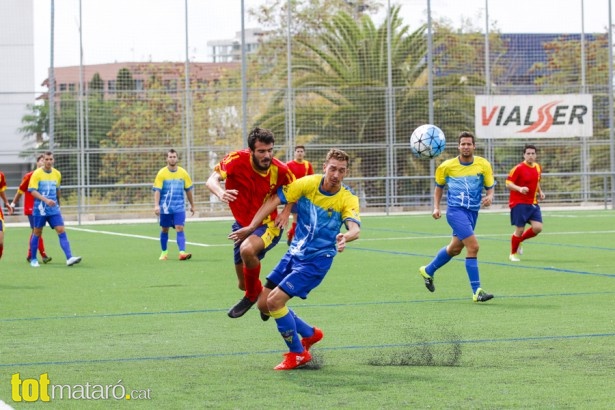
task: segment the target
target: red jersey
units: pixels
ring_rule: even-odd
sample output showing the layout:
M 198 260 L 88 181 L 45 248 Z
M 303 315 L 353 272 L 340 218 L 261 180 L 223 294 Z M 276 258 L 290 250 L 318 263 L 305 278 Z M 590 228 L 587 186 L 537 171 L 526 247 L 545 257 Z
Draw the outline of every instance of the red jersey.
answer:
M 7 187 L 5 175 L 1 172 L 0 173 L 0 192 L 6 191 Z M 4 214 L 3 216 L 2 206 L 0 206 L 0 220 L 4 221 L 3 220 Z
M 32 215 L 33 211 L 34 202 L 34 198 L 28 190 L 28 186 L 32 175 L 34 170 L 26 174 L 25 174 L 18 188 L 18 193 L 24 196 L 24 215 Z
M 248 226 L 256 213 L 261 206 L 280 186 L 287 185 L 295 179 L 292 173 L 286 165 L 274 157 L 268 170 L 264 173 L 255 169 L 252 162 L 252 155 L 249 149 L 228 153 L 220 163 L 216 165 L 215 169 L 225 181 L 225 188 L 238 190 L 238 194 L 236 199 L 228 204 L 235 219 L 243 227 Z M 262 223 L 267 223 L 277 217 L 277 210 L 274 210 Z
M 511 182 L 520 187 L 529 187 L 529 192 L 525 195 L 514 190 L 510 190 L 509 203 L 509 207 L 512 208 L 519 204 L 537 204 L 538 202 L 537 197 L 538 187 L 541 177 L 541 166 L 537 163 L 530 165 L 524 161 L 513 168 L 509 173 L 506 182 Z
M 303 162 L 299 162 L 292 160 L 286 163 L 286 164 L 291 171 L 294 175 L 296 179 L 302 178 L 303 176 L 315 174 L 312 165 L 309 161 L 304 160 Z

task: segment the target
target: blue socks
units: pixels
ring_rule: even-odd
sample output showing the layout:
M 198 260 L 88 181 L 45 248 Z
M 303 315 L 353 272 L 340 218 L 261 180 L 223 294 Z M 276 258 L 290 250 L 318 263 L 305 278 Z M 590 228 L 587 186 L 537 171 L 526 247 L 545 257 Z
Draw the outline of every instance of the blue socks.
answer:
M 451 260 L 452 256 L 449 255 L 446 250 L 446 246 L 441 248 L 437 254 L 431 262 L 427 265 L 425 269 L 428 274 L 433 277 L 437 269 L 441 268 L 443 266 Z

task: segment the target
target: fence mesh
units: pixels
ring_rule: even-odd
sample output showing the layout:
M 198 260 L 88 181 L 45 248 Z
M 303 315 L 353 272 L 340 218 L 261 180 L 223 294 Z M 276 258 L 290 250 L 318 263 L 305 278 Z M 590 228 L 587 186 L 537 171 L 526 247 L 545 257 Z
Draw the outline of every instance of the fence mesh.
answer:
M 90 214 L 98 218 L 151 216 L 153 197 L 150 186 L 170 147 L 180 152 L 180 164 L 189 171 L 196 185 L 195 198 L 200 215 L 227 211 L 203 186 L 214 165 L 229 151 L 245 147 L 246 130 L 256 125 L 272 129 L 276 136 L 276 157 L 290 161 L 294 145 L 306 144 L 308 158 L 318 171 L 326 153 L 332 146 L 348 151 L 352 158 L 351 173 L 347 181 L 358 193 L 365 210 L 414 210 L 431 208 L 434 166 L 457 154 L 456 137 L 460 131 L 474 129 L 474 95 L 592 94 L 594 119 L 593 137 L 533 139 L 544 172 L 542 186 L 550 203 L 573 204 L 612 201 L 613 179 L 610 96 L 612 74 L 609 59 L 609 5 L 607 1 L 584 2 L 580 0 L 552 2 L 543 11 L 541 2 L 521 0 L 502 8 L 499 1 L 471 0 L 406 0 L 378 8 L 376 2 L 251 0 L 217 8 L 196 0 L 145 0 L 93 2 L 33 0 L 35 67 L 45 67 L 35 73 L 36 86 L 16 90 L 9 85 L 30 69 L 33 61 L 13 60 L 0 86 L 0 111 L 20 118 L 7 137 L 20 143 L 0 154 L 0 162 L 13 190 L 39 153 L 52 147 L 63 178 L 64 213 L 68 216 Z M 479 139 L 476 153 L 491 160 L 499 184 L 495 201 L 504 206 L 508 201 L 504 181 L 509 170 L 522 159 L 522 148 L 528 139 Z M 417 126 L 432 121 L 448 136 L 445 153 L 433 161 L 414 158 L 408 148 L 408 137 Z M 246 21 L 246 64 L 241 64 L 241 14 Z M 4 28 L 6 41 L 18 42 L 22 28 Z M 30 12 L 22 3 L 14 1 L 2 5 L 17 14 Z M 521 20 L 515 11 L 528 10 Z M 54 66 L 47 72 L 53 54 Z

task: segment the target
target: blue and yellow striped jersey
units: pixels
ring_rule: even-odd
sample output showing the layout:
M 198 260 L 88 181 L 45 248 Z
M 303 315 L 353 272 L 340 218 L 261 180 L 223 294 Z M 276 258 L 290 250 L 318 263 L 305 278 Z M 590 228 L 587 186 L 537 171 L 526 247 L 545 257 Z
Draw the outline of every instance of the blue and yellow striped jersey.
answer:
M 176 171 L 169 170 L 168 167 L 163 167 L 158 173 L 155 179 L 152 191 L 160 191 L 160 200 L 159 204 L 161 214 L 172 214 L 180 212 L 185 212 L 185 206 L 184 191 L 190 191 L 193 187 L 192 181 L 186 170 L 178 166 Z
M 360 224 L 359 207 L 358 197 L 345 185 L 335 194 L 329 194 L 319 189 L 323 180 L 323 175 L 318 174 L 306 176 L 278 189 L 277 193 L 282 203 L 297 203 L 298 220 L 296 228 L 295 238 L 289 251 L 292 255 L 302 260 L 306 260 L 323 255 L 331 257 L 337 253 L 336 238 L 343 224 L 350 220 Z
M 447 206 L 465 208 L 474 211 L 478 211 L 481 206 L 481 199 L 483 187 L 487 189 L 494 187 L 495 183 L 493 172 L 490 163 L 485 159 L 475 155 L 472 163 L 461 163 L 459 156 L 445 161 L 438 166 L 435 173 L 435 181 L 437 186 L 441 187 L 448 186 L 447 199 Z
M 48 172 L 43 168 L 39 168 L 34 171 L 30 179 L 28 190 L 30 192 L 36 190 L 43 196 L 56 202 L 56 206 L 50 207 L 44 202 L 38 199 L 34 199 L 33 216 L 43 216 L 60 214 L 60 209 L 58 197 L 58 193 L 61 183 L 61 174 L 57 169 L 53 168 Z

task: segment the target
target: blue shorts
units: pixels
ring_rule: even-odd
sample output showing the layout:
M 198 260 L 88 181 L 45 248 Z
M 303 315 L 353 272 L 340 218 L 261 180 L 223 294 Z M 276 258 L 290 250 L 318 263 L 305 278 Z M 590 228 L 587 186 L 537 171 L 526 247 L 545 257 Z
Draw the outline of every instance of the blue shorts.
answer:
M 167 214 L 160 214 L 159 222 L 161 227 L 168 228 L 175 228 L 175 226 L 185 226 L 186 212 L 177 212 L 179 213 Z
M 34 228 L 42 228 L 48 223 L 51 228 L 54 229 L 58 226 L 64 226 L 64 222 L 63 218 L 61 214 L 51 215 L 33 216 L 33 220 L 32 223 Z
M 4 222 L 0 217 L 0 231 L 1 233 L 4 229 Z
M 283 231 L 276 227 L 273 221 L 267 224 L 261 225 L 250 235 L 255 235 L 261 238 L 264 243 L 264 249 L 257 255 L 260 261 L 265 257 L 266 253 L 276 245 L 279 241 Z M 242 263 L 240 252 L 240 247 L 241 243 L 234 245 L 234 263 L 237 265 Z M 232 233 L 242 228 L 236 221 L 232 226 Z
M 305 261 L 300 260 L 287 252 L 274 269 L 267 277 L 268 280 L 274 283 L 290 296 L 306 299 L 308 293 L 320 284 L 331 267 L 333 260 L 333 256 L 324 256 L 318 257 Z
M 29 222 L 30 228 L 33 229 L 34 227 L 34 218 L 32 214 L 28 215 L 27 215 Z
M 462 241 L 470 236 L 474 235 L 474 231 L 477 221 L 478 215 L 478 211 L 472 211 L 464 208 L 454 207 L 448 207 L 446 214 L 447 221 L 453 231 L 453 236 L 457 236 Z
M 518 204 L 511 209 L 510 213 L 511 225 L 518 227 L 523 227 L 531 221 L 542 222 L 542 218 L 540 206 L 536 204 L 535 205 L 529 204 Z

